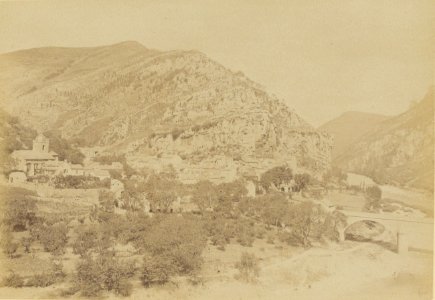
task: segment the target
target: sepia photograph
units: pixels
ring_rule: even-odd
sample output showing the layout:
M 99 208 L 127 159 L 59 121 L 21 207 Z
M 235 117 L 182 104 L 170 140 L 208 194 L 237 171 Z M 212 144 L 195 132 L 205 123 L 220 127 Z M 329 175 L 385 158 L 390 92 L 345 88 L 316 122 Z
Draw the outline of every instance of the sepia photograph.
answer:
M 0 0 L 0 299 L 275 300 L 433 300 L 434 196 L 434 141 L 435 1 L 427 0 Z

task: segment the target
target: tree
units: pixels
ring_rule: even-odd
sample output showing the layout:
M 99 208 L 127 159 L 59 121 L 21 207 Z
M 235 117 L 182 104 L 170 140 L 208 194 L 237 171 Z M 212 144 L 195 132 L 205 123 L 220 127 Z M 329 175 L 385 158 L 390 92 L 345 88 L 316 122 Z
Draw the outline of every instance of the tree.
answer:
M 235 267 L 239 270 L 239 274 L 236 277 L 241 280 L 247 282 L 254 282 L 256 281 L 258 276 L 259 276 L 260 268 L 258 263 L 258 259 L 256 258 L 254 254 L 246 253 L 248 252 L 243 252 L 241 255 L 240 261 L 235 264 Z
M 319 240 L 325 238 L 333 240 L 337 240 L 339 236 L 339 232 L 346 224 L 346 216 L 337 210 L 330 212 L 320 204 L 316 204 L 312 202 L 305 202 L 298 204 L 292 204 L 288 212 L 287 219 L 287 223 L 290 227 L 291 230 L 290 235 L 287 234 L 285 239 L 289 242 L 303 245 L 305 247 L 310 247 L 313 240 Z
M 288 218 L 288 223 L 291 227 L 293 237 L 301 244 L 305 247 L 310 247 L 311 243 L 310 236 L 323 225 L 325 220 L 326 216 L 319 204 L 315 204 L 312 202 L 305 202 L 298 204 L 293 204 L 290 208 Z
M 162 255 L 156 255 L 152 257 L 145 257 L 143 264 L 141 278 L 142 283 L 146 286 L 150 286 L 152 284 L 163 284 L 167 282 L 173 275 L 177 274 L 177 270 L 174 265 L 172 257 L 166 257 Z
M 61 255 L 64 253 L 66 245 L 68 241 L 68 229 L 65 223 L 60 222 L 52 225 L 44 226 L 44 229 L 40 233 L 40 241 L 43 246 L 45 251 L 51 252 L 54 255 Z
M 18 243 L 14 242 L 13 239 L 12 235 L 9 231 L 5 231 L 2 233 L 1 242 L 1 246 L 3 250 L 3 251 L 8 257 L 12 259 L 18 249 Z
M 78 254 L 82 257 L 86 256 L 89 252 L 89 251 L 97 246 L 97 240 L 99 236 L 98 232 L 95 227 L 89 227 L 81 226 L 76 229 L 76 232 L 77 236 L 72 246 L 74 254 Z
M 277 226 L 282 223 L 288 206 L 287 199 L 286 201 L 285 196 L 279 193 L 272 193 L 274 194 L 267 195 L 260 198 L 263 204 L 263 207 L 261 215 L 263 221 L 268 225 L 272 225 Z
M 142 239 L 134 244 L 140 249 L 151 257 L 156 258 L 165 265 L 169 262 L 171 266 L 171 274 L 183 275 L 192 274 L 198 270 L 202 263 L 202 251 L 206 244 L 206 236 L 201 223 L 195 219 L 187 219 L 184 217 L 180 217 L 173 215 L 162 215 L 155 220 L 158 224 L 154 224 L 149 231 L 146 231 Z M 159 266 L 152 265 L 153 267 L 164 268 Z
M 127 210 L 128 211 L 142 211 L 145 207 L 145 203 L 143 202 L 147 199 L 145 199 L 145 193 L 143 192 L 133 191 L 129 190 L 125 190 L 122 195 L 122 208 Z
M 181 184 L 174 179 L 163 174 L 160 176 L 155 174 L 151 174 L 143 188 L 147 191 L 147 195 L 154 210 L 159 210 L 163 212 L 168 212 L 172 203 L 176 200 L 179 192 L 179 185 Z
M 101 210 L 107 213 L 112 213 L 114 212 L 115 204 L 115 197 L 113 192 L 105 190 L 100 190 L 99 195 L 99 199 L 98 197 L 99 202 L 99 206 Z
M 52 130 L 53 131 L 48 131 L 43 134 L 50 139 L 50 149 L 58 154 L 60 160 L 66 160 L 69 162 L 76 164 L 82 164 L 85 157 L 85 155 L 76 148 L 71 146 L 71 144 L 65 139 L 61 137 L 60 131 Z
M 194 189 L 192 197 L 192 200 L 198 207 L 203 214 L 208 209 L 214 209 L 217 203 L 218 196 L 216 188 L 214 184 L 207 180 L 205 181 L 200 181 L 194 185 Z
M 305 190 L 305 189 L 308 185 L 310 183 L 311 177 L 309 174 L 305 173 L 301 174 L 296 174 L 294 178 L 295 182 L 295 191 L 297 192 Z
M 375 210 L 380 208 L 380 201 L 382 197 L 382 190 L 378 187 L 380 186 L 374 185 L 376 186 L 371 186 L 367 188 L 365 193 L 366 195 L 366 201 L 367 201 L 366 205 L 367 209 L 371 210 Z
M 22 188 L 5 188 L 0 190 L 0 195 L 4 203 L 4 214 L 2 219 L 3 223 L 7 226 L 13 231 L 22 231 L 28 229 L 31 224 L 36 220 L 36 201 L 33 197 L 37 194 Z
M 255 228 L 253 222 L 251 223 L 245 220 L 239 220 L 239 221 L 236 226 L 236 233 L 237 241 L 240 245 L 245 246 L 251 247 L 255 239 Z
M 103 290 L 112 291 L 119 295 L 128 296 L 132 293 L 132 284 L 127 280 L 134 275 L 135 270 L 134 263 L 122 261 L 115 257 L 114 253 L 107 250 L 106 252 L 100 253 L 94 258 L 87 256 L 79 262 L 76 268 L 76 275 L 74 281 L 75 288 L 81 292 L 82 296 L 89 297 L 98 296 Z
M 293 176 L 292 170 L 288 167 L 284 166 L 278 166 L 280 167 L 275 167 L 267 171 L 261 175 L 260 181 L 260 185 L 267 191 L 269 191 L 272 186 L 273 188 L 273 186 L 278 189 L 284 184 L 290 184 L 291 180 L 292 180 Z

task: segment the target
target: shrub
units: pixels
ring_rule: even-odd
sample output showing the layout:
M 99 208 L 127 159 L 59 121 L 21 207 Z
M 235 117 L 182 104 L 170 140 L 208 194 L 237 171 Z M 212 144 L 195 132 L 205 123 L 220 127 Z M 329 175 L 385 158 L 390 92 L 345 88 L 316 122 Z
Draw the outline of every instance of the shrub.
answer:
M 382 197 L 382 190 L 377 186 L 371 186 L 366 189 L 366 199 L 367 203 L 366 204 L 366 208 L 370 210 L 377 209 L 379 209 L 381 205 L 380 206 L 380 201 Z
M 133 290 L 133 285 L 128 280 L 122 279 L 121 279 L 117 287 L 114 289 L 116 294 L 126 297 L 130 296 Z
M 2 286 L 8 287 L 19 288 L 24 286 L 24 281 L 23 277 L 15 273 L 11 272 L 10 274 L 3 278 L 2 282 Z
M 18 248 L 18 243 L 14 242 L 13 239 L 12 234 L 8 231 L 6 231 L 2 233 L 1 240 L 1 244 L 3 252 L 10 258 L 14 258 L 14 254 L 15 254 Z
M 337 239 L 339 227 L 346 224 L 346 216 L 337 211 L 331 212 L 326 210 L 319 204 L 315 204 L 312 202 L 303 202 L 303 203 L 291 205 L 287 218 L 287 224 L 291 226 L 291 231 L 290 235 L 284 232 L 280 238 L 290 244 L 300 244 L 306 247 L 310 247 L 312 240 L 319 240 L 322 238 Z
M 258 228 L 257 226 L 256 233 L 256 237 L 259 239 L 263 239 L 266 233 L 266 231 L 264 227 L 260 226 Z
M 60 255 L 64 253 L 66 245 L 68 241 L 68 235 L 67 237 L 68 229 L 65 223 L 56 223 L 50 226 L 44 226 L 44 230 L 41 231 L 39 237 L 42 244 L 44 248 L 44 250 L 52 253 L 56 255 Z
M 256 258 L 254 254 L 250 254 L 246 252 L 243 252 L 240 261 L 236 263 L 235 267 L 239 270 L 239 274 L 236 275 L 236 278 L 243 281 L 248 282 L 254 282 L 256 281 L 259 274 L 260 268 L 258 263 L 258 259 Z
M 223 218 L 219 217 L 217 218 L 213 218 L 205 220 L 205 224 L 208 234 L 213 245 L 218 246 L 218 250 L 225 250 L 225 245 L 229 243 L 231 238 L 235 235 L 235 228 L 232 220 Z
M 206 242 L 206 237 L 204 232 L 200 223 L 194 220 L 170 215 L 162 219 L 160 223 L 153 227 L 146 235 L 142 247 L 148 251 L 154 256 L 161 256 L 172 262 L 178 274 L 188 274 L 196 270 L 201 266 L 202 260 L 201 256 L 202 250 L 205 246 Z
M 46 287 L 54 284 L 57 280 L 55 274 L 53 273 L 43 272 L 45 273 L 36 274 L 29 278 L 26 283 L 26 286 L 35 287 Z
M 97 245 L 98 234 L 97 230 L 93 227 L 86 228 L 85 226 L 81 226 L 76 229 L 77 236 L 72 246 L 74 255 L 75 254 L 77 254 L 83 257 L 93 248 Z
M 177 270 L 171 258 L 166 257 L 158 255 L 157 256 L 144 258 L 144 260 L 141 277 L 142 282 L 145 286 L 149 286 L 153 284 L 163 284 L 167 282 L 171 276 L 177 274 Z
M 21 188 L 2 188 L 0 191 L 0 197 L 3 201 L 4 204 L 2 208 L 4 214 L 2 218 L 2 223 L 9 227 L 13 231 L 23 231 L 29 228 L 29 227 L 34 221 L 37 208 L 36 205 L 36 200 L 32 198 L 37 193 Z
M 132 276 L 130 267 L 131 265 L 115 257 L 113 252 L 106 251 L 97 255 L 94 259 L 87 255 L 85 259 L 81 260 L 77 266 L 77 272 L 74 281 L 74 290 L 80 291 L 81 295 L 87 297 L 91 297 L 98 296 L 103 290 L 110 291 L 123 296 L 127 296 L 131 294 L 132 288 L 131 284 L 126 280 Z
M 254 227 L 250 224 L 246 222 L 241 222 L 243 223 L 238 224 L 236 233 L 237 237 L 237 241 L 240 245 L 245 246 L 251 247 L 255 239 L 255 232 Z

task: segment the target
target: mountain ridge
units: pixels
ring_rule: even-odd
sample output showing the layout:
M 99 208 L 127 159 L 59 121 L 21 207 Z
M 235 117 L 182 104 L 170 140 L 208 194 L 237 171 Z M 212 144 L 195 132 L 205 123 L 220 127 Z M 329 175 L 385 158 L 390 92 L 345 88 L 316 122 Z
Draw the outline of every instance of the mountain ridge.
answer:
M 319 130 L 327 132 L 333 136 L 334 140 L 334 146 L 332 150 L 332 155 L 333 159 L 341 154 L 351 145 L 365 134 L 371 131 L 382 122 L 388 119 L 389 117 L 384 115 L 364 112 L 356 111 L 346 111 L 339 116 L 325 123 L 318 128 Z
M 433 189 L 433 171 L 434 135 L 433 118 L 434 95 L 432 86 L 423 99 L 408 110 L 396 116 L 391 117 L 383 121 L 370 131 L 362 136 L 345 151 L 334 159 L 334 163 L 348 170 L 367 175 L 382 183 L 383 182 L 420 188 Z
M 80 142 L 84 146 L 101 146 L 113 151 L 123 152 L 139 160 L 150 156 L 174 154 L 188 160 L 205 160 L 209 157 L 222 156 L 240 172 L 241 166 L 233 158 L 254 157 L 260 162 L 250 169 L 259 171 L 277 164 L 287 163 L 301 169 L 319 172 L 329 167 L 331 140 L 328 134 L 317 131 L 279 99 L 266 93 L 261 86 L 239 72 L 233 72 L 197 50 L 158 51 L 146 48 L 137 43 L 128 42 L 101 47 L 62 49 L 57 48 L 24 50 L 0 56 L 0 68 L 5 71 L 0 74 L 1 106 L 14 115 L 19 115 L 24 124 L 32 126 L 40 131 L 60 129 L 66 138 Z

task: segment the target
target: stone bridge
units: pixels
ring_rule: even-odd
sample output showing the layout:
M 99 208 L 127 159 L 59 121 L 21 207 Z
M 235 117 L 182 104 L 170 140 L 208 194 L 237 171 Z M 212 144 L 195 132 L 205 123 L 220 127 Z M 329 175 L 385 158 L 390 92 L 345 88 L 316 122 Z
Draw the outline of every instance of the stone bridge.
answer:
M 382 225 L 387 230 L 388 230 L 397 236 L 397 252 L 402 254 L 407 252 L 410 246 L 414 246 L 412 240 L 410 244 L 409 236 L 414 236 L 422 233 L 423 235 L 420 240 L 422 239 L 426 239 L 430 242 L 427 245 L 432 248 L 433 226 L 433 219 L 427 218 L 418 218 L 406 216 L 402 216 L 391 213 L 376 213 L 353 211 L 341 210 L 347 217 L 347 226 L 340 230 L 340 241 L 344 241 L 346 237 L 346 231 L 351 225 L 361 221 L 371 221 Z M 424 232 L 428 232 L 429 236 L 424 234 Z

